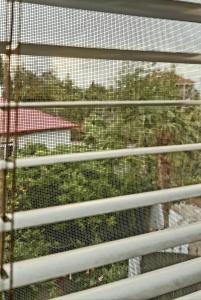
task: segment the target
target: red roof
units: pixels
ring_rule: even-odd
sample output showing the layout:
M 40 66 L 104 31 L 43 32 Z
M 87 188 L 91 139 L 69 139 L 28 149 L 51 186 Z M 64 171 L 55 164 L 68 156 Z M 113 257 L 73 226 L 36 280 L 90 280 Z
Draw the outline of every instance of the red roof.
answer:
M 183 78 L 184 77 L 179 77 L 178 75 L 177 84 L 178 85 L 183 85 L 181 86 L 186 85 L 193 85 L 194 84 L 192 80 Z
M 71 129 L 77 127 L 77 125 L 68 121 L 66 121 L 59 117 L 54 116 L 50 114 L 34 109 L 27 109 L 19 108 L 17 114 L 15 109 L 10 109 L 10 115 L 9 134 L 28 134 L 36 132 L 51 131 L 58 130 Z M 4 110 L 0 109 L 0 134 L 7 134 L 7 126 L 8 110 Z M 5 103 L 6 101 L 0 98 L 0 103 L 4 102 Z M 17 122 L 17 127 L 16 125 Z

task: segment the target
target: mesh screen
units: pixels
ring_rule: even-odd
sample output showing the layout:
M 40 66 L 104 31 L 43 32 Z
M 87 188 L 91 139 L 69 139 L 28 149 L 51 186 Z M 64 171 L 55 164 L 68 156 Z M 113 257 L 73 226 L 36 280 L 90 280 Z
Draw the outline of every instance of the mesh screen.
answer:
M 161 63 L 133 62 L 129 61 L 126 62 L 120 61 L 89 59 L 61 58 L 24 56 L 20 56 L 20 69 L 16 70 L 17 66 L 17 57 L 13 55 L 12 60 L 11 69 L 13 93 L 13 98 L 16 97 L 16 86 L 20 85 L 19 97 L 24 101 L 39 101 L 84 100 L 165 100 L 200 99 L 201 79 L 200 73 L 201 69 L 200 65 L 192 65 Z
M 38 5 L 22 4 L 21 20 L 22 24 L 21 37 L 21 41 L 25 42 L 59 45 L 86 47 L 115 48 L 122 49 L 139 49 L 148 50 L 167 51 L 194 52 L 199 51 L 199 36 L 200 24 L 194 24 L 183 22 L 163 20 L 112 14 L 61 8 L 50 7 Z
M 200 128 L 201 109 L 197 106 L 153 107 L 95 107 L 10 109 L 9 132 L 6 123 L 8 115 L 6 110 L 0 110 L 0 158 L 11 160 L 30 157 L 91 151 L 122 149 L 180 144 L 201 143 Z M 20 55 L 12 55 L 10 63 L 10 101 L 37 102 L 44 101 L 109 100 L 201 100 L 201 65 L 193 65 L 85 59 L 26 56 Z M 14 212 L 107 198 L 200 183 L 201 176 L 200 159 L 200 151 L 195 152 L 153 155 L 63 164 L 20 169 L 6 174 L 7 192 L 7 213 L 13 210 L 13 184 L 15 184 Z M 36 5 L 15 3 L 12 45 L 16 46 L 19 42 L 68 46 L 138 50 L 148 50 L 195 53 L 200 52 L 201 25 L 182 22 L 118 15 Z M 16 231 L 14 236 L 15 242 L 12 250 L 12 234 L 6 234 L 4 263 L 10 262 L 10 252 L 13 251 L 13 261 L 18 261 L 71 250 L 134 236 L 170 227 L 193 223 L 200 221 L 201 209 L 200 198 L 159 205 L 117 212 Z M 131 277 L 198 257 L 201 253 L 201 243 L 180 245 L 141 257 L 131 257 L 127 260 L 73 274 L 53 280 L 15 289 L 14 300 L 45 300 Z M 10 14 L 9 7 L 5 1 L 0 1 L 0 42 L 9 38 L 6 28 Z M 200 283 L 177 291 L 151 300 L 168 300 L 201 289 Z M 1 104 L 8 101 L 5 97 L 5 72 L 7 65 L 6 56 L 0 56 L 0 67 Z M 8 291 L 3 296 L 9 300 Z M 200 3 L 201 1 L 188 1 Z
M 0 4 L 0 13 L 1 17 L 0 22 L 0 41 L 4 41 L 6 36 L 6 1 L 2 0 Z
M 126 279 L 129 273 L 129 266 L 127 261 L 123 261 L 121 262 L 95 269 L 87 270 L 84 272 L 70 275 L 70 276 L 59 278 L 57 280 L 46 282 L 45 283 L 27 287 L 26 288 L 16 289 L 16 299 L 27 299 L 25 295 L 29 295 L 29 299 L 49 299 L 49 297 L 61 296 L 65 295 L 69 293 L 73 293 L 78 291 L 95 287 L 105 284 L 113 282 L 117 280 Z M 141 258 L 141 272 L 148 272 L 154 270 L 158 268 L 169 266 L 174 264 L 179 263 L 195 258 L 191 256 L 165 253 L 166 254 L 157 253 L 153 253 L 155 254 L 148 255 Z M 196 291 L 201 288 L 200 284 L 198 284 L 162 296 L 154 298 L 150 300 L 171 300 L 183 295 Z

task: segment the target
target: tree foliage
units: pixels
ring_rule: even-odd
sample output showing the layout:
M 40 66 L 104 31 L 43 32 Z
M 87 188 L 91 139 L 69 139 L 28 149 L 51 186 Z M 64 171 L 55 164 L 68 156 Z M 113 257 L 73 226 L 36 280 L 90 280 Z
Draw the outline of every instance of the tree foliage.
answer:
M 163 188 L 169 184 L 173 186 L 192 183 L 201 178 L 201 174 L 197 170 L 196 161 L 198 154 L 192 154 L 190 168 L 189 164 L 189 154 L 184 153 L 179 155 L 137 157 L 68 164 L 59 164 L 51 166 L 43 166 L 30 169 L 18 170 L 16 210 L 31 209 L 87 201 Z M 81 140 L 84 145 L 75 147 L 74 151 L 113 149 L 121 148 L 199 142 L 199 135 L 200 109 L 196 108 L 174 108 L 115 108 L 72 110 L 60 110 L 59 114 L 64 118 L 79 123 L 82 133 Z M 107 88 L 93 82 L 86 88 L 78 88 L 69 77 L 63 80 L 59 79 L 52 71 L 37 75 L 32 72 L 22 68 L 13 79 L 13 98 L 15 94 L 16 81 L 20 81 L 21 90 L 20 97 L 22 101 L 31 101 L 100 100 L 114 99 L 119 100 L 163 100 L 180 99 L 181 90 L 177 84 L 178 77 L 174 69 L 162 71 L 158 69 L 148 72 L 140 68 L 120 74 L 115 86 Z M 16 234 L 15 253 L 15 259 L 19 260 L 77 248 L 134 235 L 148 230 L 147 221 L 148 209 L 140 209 L 75 220 L 59 224 L 44 226 L 43 228 L 20 231 Z M 65 277 L 65 285 L 73 292 L 81 283 L 83 287 L 92 286 L 119 279 L 127 273 L 127 264 L 117 264 L 93 271 L 91 282 L 85 273 L 75 275 L 71 282 Z M 40 156 L 48 154 L 69 153 L 73 150 L 68 147 L 59 147 L 51 152 L 42 145 L 29 144 L 25 149 L 19 151 L 18 156 Z M 186 174 L 190 170 L 193 178 L 189 178 Z M 168 173 L 169 178 L 164 178 L 164 172 Z

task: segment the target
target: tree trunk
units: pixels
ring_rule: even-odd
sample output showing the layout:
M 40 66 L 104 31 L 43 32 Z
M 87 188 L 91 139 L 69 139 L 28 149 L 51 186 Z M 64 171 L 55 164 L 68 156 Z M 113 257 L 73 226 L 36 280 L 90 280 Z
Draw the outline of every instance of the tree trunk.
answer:
M 162 189 L 169 188 L 171 185 L 170 173 L 171 165 L 170 167 L 170 162 L 167 156 L 163 154 L 164 155 L 157 155 L 157 185 L 158 189 Z M 165 135 L 159 131 L 157 135 L 157 145 L 161 145 L 163 146 L 168 145 L 171 139 L 167 132 Z M 169 212 L 171 205 L 170 203 L 166 203 L 164 204 L 163 205 L 164 225 L 165 229 L 169 227 Z

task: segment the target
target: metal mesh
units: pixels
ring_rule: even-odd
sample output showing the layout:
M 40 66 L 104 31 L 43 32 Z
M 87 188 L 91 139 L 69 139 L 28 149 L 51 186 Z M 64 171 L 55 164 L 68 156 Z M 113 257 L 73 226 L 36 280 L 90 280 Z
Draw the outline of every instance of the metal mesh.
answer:
M 57 45 L 63 45 L 85 47 L 94 47 L 107 48 L 148 50 L 167 51 L 194 52 L 199 51 L 199 36 L 200 24 L 194 24 L 183 22 L 163 20 L 112 14 L 71 9 L 44 6 L 27 4 L 22 4 L 21 20 L 22 24 L 21 37 L 21 41 L 26 42 Z
M 69 153 L 115 149 L 183 144 L 200 143 L 200 107 L 185 106 L 179 107 L 160 107 L 76 108 L 11 109 L 9 140 L 5 141 L 6 126 L 0 126 L 1 145 L 0 152 L 1 158 L 15 159 L 14 148 L 17 134 L 17 157 L 20 158 Z M 42 101 L 109 100 L 200 100 L 201 82 L 200 65 L 171 64 L 66 58 L 24 56 L 20 55 L 11 57 L 10 101 L 38 102 Z M 163 154 L 86 162 L 27 168 L 16 170 L 15 212 L 106 198 L 199 183 L 201 178 L 200 151 L 191 153 Z M 16 2 L 15 12 L 13 46 L 21 42 L 68 46 L 142 50 L 149 50 L 196 53 L 200 51 L 200 24 L 134 17 L 26 4 L 20 4 L 20 11 Z M 55 224 L 15 231 L 14 261 L 23 260 L 99 244 L 162 229 L 200 221 L 200 198 L 196 198 L 169 204 L 110 213 Z M 68 294 L 144 273 L 200 256 L 200 242 L 191 244 L 180 245 L 141 257 L 131 257 L 127 260 L 59 278 L 53 280 L 15 289 L 14 300 L 44 300 Z M 13 180 L 13 172 L 7 172 L 7 212 L 11 211 Z M 199 284 L 155 299 L 166 300 L 201 289 Z M 1 1 L 0 12 L 4 16 L 0 21 L 0 40 L 6 40 L 5 27 L 6 21 L 5 2 Z M 10 246 L 12 239 L 11 234 L 6 234 L 4 263 L 10 262 Z M 6 102 L 5 95 L 5 87 L 2 83 L 2 102 Z M 0 112 L 1 121 L 6 119 L 6 110 Z M 18 119 L 16 132 L 15 122 L 16 110 Z M 6 59 L 2 55 L 4 68 Z M 4 298 L 9 299 L 7 291 Z
M 6 32 L 6 10 L 5 1 L 1 1 L 0 6 L 0 12 L 1 16 L 0 25 L 0 41 L 4 41 L 5 40 Z
M 190 65 L 162 63 L 133 62 L 129 61 L 125 62 L 119 61 L 88 59 L 62 58 L 23 56 L 20 57 L 21 62 L 20 69 L 16 73 L 16 57 L 13 55 L 11 73 L 14 79 L 13 86 L 20 77 L 20 98 L 24 101 L 45 101 L 49 100 L 53 101 L 70 100 L 167 100 L 200 99 L 200 88 L 201 83 L 200 70 L 200 65 Z
M 21 170 L 17 172 L 18 180 L 16 211 L 26 210 L 70 203 L 75 203 L 125 194 L 158 189 L 156 174 L 158 174 L 156 158 L 150 156 L 137 159 L 106 160 L 97 162 L 57 165 L 50 167 L 41 167 Z M 16 261 L 75 249 L 137 235 L 155 230 L 163 229 L 164 224 L 163 207 L 159 205 L 151 208 L 142 208 L 74 220 L 66 222 L 18 231 L 15 236 L 15 257 Z M 15 293 L 15 299 L 26 299 L 27 295 L 32 299 L 42 298 L 47 300 L 50 295 L 58 296 L 82 290 L 136 275 L 200 256 L 200 243 L 183 245 L 141 258 L 137 257 L 122 262 L 72 275 L 43 284 L 17 289 Z M 199 183 L 201 175 L 197 171 L 197 158 L 195 153 L 195 158 L 189 158 L 187 154 L 166 155 L 165 157 L 176 163 L 172 164 L 170 177 L 172 186 L 178 186 Z M 200 198 L 183 201 L 169 206 L 169 226 L 175 226 L 193 223 L 200 220 Z
M 45 109 L 41 110 L 25 109 L 19 109 L 19 114 L 21 117 L 19 124 L 18 153 L 19 157 L 23 157 L 50 154 L 59 154 L 81 152 L 100 150 L 121 149 L 137 147 L 146 147 L 190 143 L 200 143 L 199 129 L 200 131 L 199 121 L 200 109 L 187 107 L 177 108 L 163 108 L 159 110 L 156 108 L 142 108 L 130 107 L 128 108 L 93 108 Z M 144 115 L 147 115 L 147 119 L 145 119 Z M 188 156 L 188 153 L 183 156 Z

